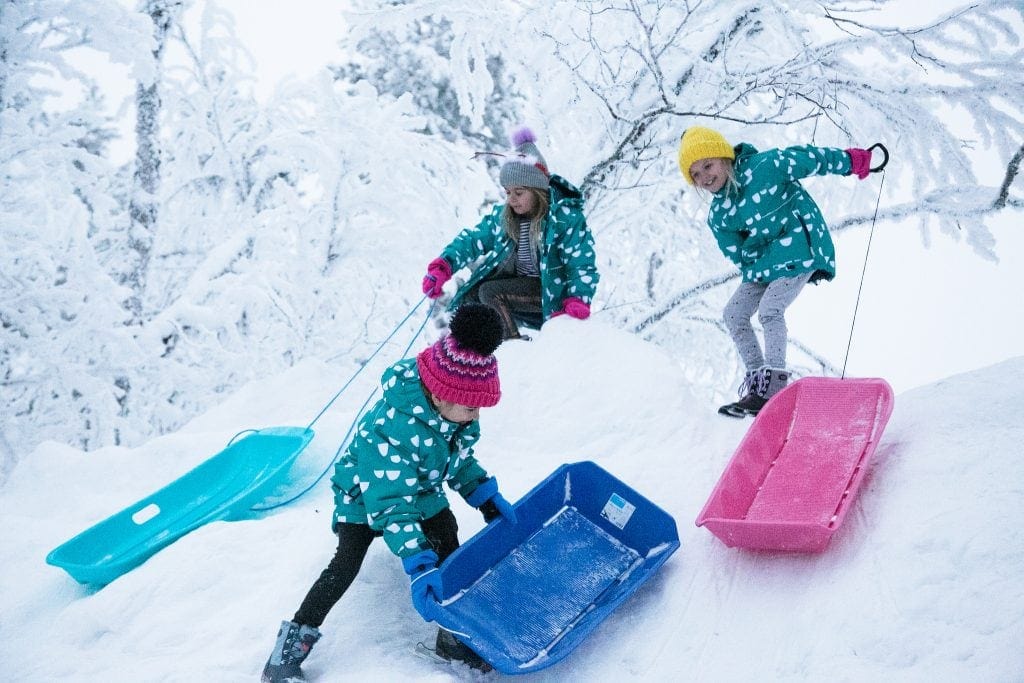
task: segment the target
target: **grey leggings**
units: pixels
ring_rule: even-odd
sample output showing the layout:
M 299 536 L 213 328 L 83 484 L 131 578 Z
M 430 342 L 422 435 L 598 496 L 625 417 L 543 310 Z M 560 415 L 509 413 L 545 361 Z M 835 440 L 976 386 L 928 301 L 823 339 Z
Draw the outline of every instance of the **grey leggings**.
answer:
M 723 316 L 724 322 L 747 370 L 754 370 L 765 365 L 778 369 L 786 368 L 787 327 L 784 316 L 786 309 L 791 305 L 810 278 L 810 272 L 793 277 L 777 279 L 768 283 L 742 282 L 726 305 Z M 764 347 L 763 353 L 751 323 L 751 318 L 756 310 L 763 329 Z

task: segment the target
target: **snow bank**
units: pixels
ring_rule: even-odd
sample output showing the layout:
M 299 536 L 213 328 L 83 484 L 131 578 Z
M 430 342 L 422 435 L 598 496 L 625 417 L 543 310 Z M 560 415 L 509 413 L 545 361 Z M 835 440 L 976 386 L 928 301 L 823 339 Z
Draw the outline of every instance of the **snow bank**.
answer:
M 1024 357 L 901 394 L 861 496 L 826 552 L 813 556 L 755 553 L 728 548 L 693 522 L 749 422 L 725 419 L 687 390 L 682 371 L 652 345 L 595 321 L 555 320 L 531 342 L 509 342 L 498 350 L 504 395 L 500 406 L 484 411 L 478 457 L 515 499 L 563 462 L 594 460 L 675 516 L 683 545 L 666 566 L 566 661 L 528 678 L 535 681 L 708 680 L 1021 680 L 1024 676 L 1024 535 L 1019 524 L 1024 495 L 1023 422 L 1003 408 L 1024 405 Z M 101 590 L 83 587 L 43 561 L 48 551 L 79 531 L 166 483 L 216 452 L 241 428 L 307 423 L 350 375 L 353 368 L 306 364 L 249 386 L 186 428 L 133 449 L 113 448 L 87 453 L 47 442 L 22 460 L 0 492 L 5 522 L 0 532 L 1 640 L 7 645 L 6 679 L 20 681 L 251 681 L 257 678 L 282 618 L 289 618 L 333 551 L 330 490 L 325 481 L 300 500 L 258 521 L 211 524 L 192 533 Z M 383 544 L 374 544 L 358 579 L 324 624 L 323 637 L 305 667 L 311 681 L 448 681 L 467 675 L 415 657 L 413 643 L 432 638 L 434 627 L 421 621 L 410 604 L 407 578 Z M 381 369 L 370 367 L 315 428 L 318 434 L 296 468 L 296 490 L 322 472 Z M 463 538 L 483 526 L 478 514 L 454 497 Z

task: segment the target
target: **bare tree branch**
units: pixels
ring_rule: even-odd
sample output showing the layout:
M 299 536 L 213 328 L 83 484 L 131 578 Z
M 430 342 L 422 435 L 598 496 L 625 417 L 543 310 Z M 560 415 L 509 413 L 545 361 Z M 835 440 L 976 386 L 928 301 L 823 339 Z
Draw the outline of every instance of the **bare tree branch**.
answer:
M 993 208 L 998 209 L 1005 208 L 1011 201 L 1009 197 L 1009 192 L 1012 185 L 1019 172 L 1021 163 L 1024 158 L 1024 145 L 1022 145 L 1013 156 L 1008 164 L 1002 185 L 1001 185 L 996 199 L 993 203 Z

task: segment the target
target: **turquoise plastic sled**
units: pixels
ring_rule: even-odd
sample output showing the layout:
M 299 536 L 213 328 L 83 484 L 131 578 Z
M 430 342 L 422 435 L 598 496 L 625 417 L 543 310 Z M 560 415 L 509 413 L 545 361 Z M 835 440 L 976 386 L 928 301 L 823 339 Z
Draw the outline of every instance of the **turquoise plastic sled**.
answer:
M 50 552 L 46 559 L 47 563 L 64 569 L 79 583 L 105 585 L 139 565 L 155 553 L 191 531 L 209 522 L 218 520 L 233 521 L 254 518 L 260 513 L 252 508 L 284 481 L 292 463 L 314 436 L 312 429 L 296 427 L 273 427 L 251 432 L 165 487 L 84 531 Z

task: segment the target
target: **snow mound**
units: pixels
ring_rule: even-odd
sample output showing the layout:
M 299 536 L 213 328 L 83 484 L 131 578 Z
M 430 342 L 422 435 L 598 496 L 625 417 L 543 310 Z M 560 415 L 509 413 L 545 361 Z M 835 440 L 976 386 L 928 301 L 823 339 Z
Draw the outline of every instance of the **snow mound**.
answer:
M 504 395 L 499 406 L 484 411 L 478 456 L 509 498 L 518 498 L 562 463 L 592 459 L 667 510 L 677 521 L 683 545 L 666 566 L 564 662 L 530 677 L 534 681 L 709 680 L 1022 680 L 1024 670 L 1024 592 L 1024 534 L 1018 524 L 1024 498 L 1024 422 L 992 407 L 1024 403 L 1024 357 L 901 394 L 859 499 L 829 548 L 819 556 L 756 553 L 727 548 L 693 521 L 750 422 L 723 418 L 688 391 L 681 370 L 653 346 L 594 321 L 555 319 L 530 342 L 508 342 L 497 350 Z M 113 448 L 87 453 L 51 443 L 43 444 L 17 466 L 0 492 L 3 511 L 0 638 L 14 655 L 5 664 L 6 679 L 21 681 L 252 681 L 259 675 L 281 620 L 289 618 L 335 549 L 329 527 L 332 501 L 328 484 L 259 521 L 207 524 L 101 590 L 79 586 L 60 570 L 43 564 L 48 551 L 81 530 L 163 485 L 219 450 L 239 427 L 309 420 L 351 372 L 309 365 L 249 386 L 187 428 L 134 449 Z M 380 542 L 372 547 L 359 578 L 322 626 L 324 636 L 304 667 L 311 681 L 457 680 L 461 674 L 414 656 L 414 642 L 431 640 L 435 627 L 420 620 L 410 604 L 407 577 Z M 329 461 L 375 376 L 352 389 L 325 418 L 297 473 L 296 488 L 309 482 Z M 483 526 L 477 512 L 452 496 L 464 539 Z M 268 405 L 268 392 L 280 395 L 281 410 Z

